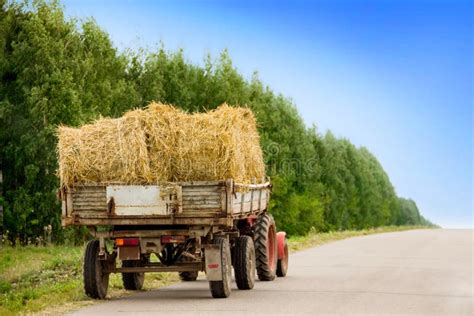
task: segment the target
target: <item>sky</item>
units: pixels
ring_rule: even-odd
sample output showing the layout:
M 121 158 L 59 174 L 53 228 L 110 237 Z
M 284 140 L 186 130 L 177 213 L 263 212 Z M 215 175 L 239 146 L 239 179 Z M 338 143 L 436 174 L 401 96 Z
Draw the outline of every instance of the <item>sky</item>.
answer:
M 321 134 L 330 129 L 335 135 L 349 139 L 358 146 L 365 146 L 376 155 L 391 179 L 398 195 L 415 200 L 422 214 L 435 223 L 447 228 L 473 228 L 473 105 L 474 101 L 473 6 L 472 1 L 397 1 L 393 0 L 367 1 L 169 1 L 121 0 L 117 1 L 67 0 L 62 2 L 69 17 L 92 17 L 109 35 L 119 50 L 144 48 L 155 50 L 163 43 L 166 49 L 173 51 L 183 47 L 186 59 L 200 65 L 206 54 L 216 57 L 227 47 L 237 69 L 248 79 L 257 70 L 262 81 L 276 92 L 291 98 L 308 126 L 316 125 Z

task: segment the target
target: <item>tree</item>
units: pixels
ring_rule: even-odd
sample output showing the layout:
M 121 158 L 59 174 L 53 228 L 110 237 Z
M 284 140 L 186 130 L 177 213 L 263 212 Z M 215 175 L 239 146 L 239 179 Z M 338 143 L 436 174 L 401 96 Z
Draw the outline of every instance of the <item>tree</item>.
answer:
M 135 103 L 136 93 L 126 79 L 127 59 L 117 54 L 108 37 L 91 19 L 83 23 L 80 32 L 74 20 L 65 20 L 62 9 L 56 2 L 49 3 L 38 1 L 30 5 L 26 3 L 2 4 L 2 30 L 0 42 L 2 46 L 0 67 L 0 123 L 2 130 L 0 137 L 0 155 L 5 181 L 5 208 L 6 228 L 24 243 L 30 238 L 41 234 L 45 225 L 52 224 L 57 234 L 59 230 L 59 204 L 56 197 L 58 182 L 55 172 L 57 167 L 55 130 L 58 124 L 79 125 L 100 115 L 117 115 Z
M 237 106 L 248 106 L 256 115 L 267 171 L 273 182 L 273 190 L 270 208 L 280 228 L 292 234 L 305 234 L 313 227 L 318 230 L 337 230 L 372 227 L 391 224 L 431 224 L 419 215 L 415 202 L 397 197 L 389 178 L 376 158 L 365 148 L 356 148 L 349 140 L 337 138 L 329 131 L 322 137 L 314 126 L 308 129 L 291 100 L 275 93 L 261 82 L 256 72 L 248 81 L 235 69 L 227 49 L 214 61 L 209 55 L 204 58 L 204 66 L 194 65 L 185 59 L 183 50 L 168 53 L 162 44 L 154 53 L 145 50 L 117 52 L 106 33 L 102 31 L 92 19 L 80 23 L 73 19 L 66 19 L 58 2 L 37 1 L 17 3 L 0 0 L 0 163 L 0 167 L 4 172 L 4 193 L 5 225 L 12 239 L 18 239 L 23 243 L 41 234 L 45 225 L 53 224 L 55 237 L 60 240 L 63 235 L 60 229 L 60 207 L 56 197 L 58 181 L 55 173 L 57 166 L 55 129 L 60 124 L 76 126 L 92 121 L 100 116 L 119 116 L 129 109 L 146 106 L 150 101 L 170 103 L 192 112 L 215 108 L 225 102 Z M 80 231 L 69 234 L 81 237 Z
M 400 212 L 396 224 L 401 225 L 416 225 L 423 224 L 424 219 L 420 216 L 418 208 L 415 202 L 411 199 L 399 198 Z

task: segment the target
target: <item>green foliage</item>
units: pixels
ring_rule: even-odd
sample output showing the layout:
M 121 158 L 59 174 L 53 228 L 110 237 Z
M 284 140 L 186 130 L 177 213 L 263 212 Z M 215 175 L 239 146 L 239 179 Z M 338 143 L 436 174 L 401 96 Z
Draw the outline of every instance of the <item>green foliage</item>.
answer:
M 409 225 L 413 225 L 421 222 L 421 216 L 419 213 L 418 207 L 414 201 L 410 199 L 399 198 L 400 210 L 399 215 L 397 221 L 397 223 L 405 223 Z
M 81 22 L 65 18 L 61 6 L 56 2 L 39 1 L 20 3 L 6 3 L 0 0 L 0 167 L 4 175 L 4 195 L 5 225 L 11 240 L 25 243 L 43 234 L 44 226 L 52 224 L 56 241 L 66 238 L 81 241 L 85 231 L 68 231 L 64 233 L 60 228 L 60 206 L 55 195 L 58 183 L 55 171 L 57 167 L 55 130 L 58 124 L 79 125 L 101 116 L 120 116 L 128 109 L 145 106 L 152 100 L 175 104 L 190 112 L 214 108 L 224 102 L 235 105 L 249 106 L 256 114 L 267 166 L 267 172 L 274 184 L 271 210 L 281 228 L 292 234 L 304 234 L 312 227 L 321 230 L 359 229 L 392 224 L 417 224 L 426 222 L 412 205 L 398 199 L 388 177 L 375 157 L 366 148 L 357 148 L 347 140 L 335 138 L 331 133 L 321 136 L 315 128 L 307 128 L 291 100 L 276 94 L 269 88 L 264 86 L 255 73 L 250 80 L 245 80 L 235 68 L 226 49 L 216 61 L 207 55 L 202 66 L 194 65 L 185 59 L 183 51 L 167 52 L 163 46 L 153 53 L 144 51 L 119 53 L 113 46 L 108 35 L 92 20 Z
M 126 77 L 127 59 L 117 54 L 108 37 L 93 21 L 85 21 L 79 30 L 74 20 L 65 20 L 63 12 L 57 3 L 47 3 L 39 1 L 32 4 L 6 4 L 2 5 L 0 72 L 1 83 L 0 88 L 0 148 L 1 168 L 4 174 L 5 216 L 5 225 L 12 237 L 18 237 L 23 244 L 29 238 L 41 235 L 45 225 L 52 224 L 57 236 L 59 232 L 59 204 L 56 197 L 57 178 L 55 172 L 57 165 L 55 150 L 55 129 L 58 124 L 76 125 L 89 121 L 99 115 L 117 115 L 130 106 L 137 103 L 135 92 Z

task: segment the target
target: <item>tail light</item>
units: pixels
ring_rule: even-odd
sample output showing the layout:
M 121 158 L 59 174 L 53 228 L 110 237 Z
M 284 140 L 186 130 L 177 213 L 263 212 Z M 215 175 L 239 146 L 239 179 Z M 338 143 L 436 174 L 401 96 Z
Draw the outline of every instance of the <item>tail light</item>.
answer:
M 117 238 L 115 241 L 116 246 L 119 247 L 134 246 L 138 246 L 139 244 L 139 238 Z

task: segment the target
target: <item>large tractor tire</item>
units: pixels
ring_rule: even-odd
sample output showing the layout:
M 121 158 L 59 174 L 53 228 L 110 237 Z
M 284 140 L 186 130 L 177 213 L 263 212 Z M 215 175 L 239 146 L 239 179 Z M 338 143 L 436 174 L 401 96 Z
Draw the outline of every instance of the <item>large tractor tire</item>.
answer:
M 104 272 L 105 268 L 105 262 L 100 260 L 99 259 L 99 240 L 93 240 L 88 242 L 86 248 L 83 269 L 84 288 L 86 295 L 94 299 L 104 299 L 107 293 L 109 280 L 109 273 Z
M 130 290 L 141 290 L 142 288 L 144 283 L 145 273 L 133 272 L 132 273 L 128 272 L 123 272 L 122 274 L 122 278 L 123 284 L 125 289 Z M 125 260 L 123 261 L 122 262 L 122 267 L 140 267 L 141 265 L 141 261 L 139 260 Z
M 275 279 L 277 266 L 277 252 L 276 229 L 274 220 L 272 216 L 266 213 L 258 217 L 255 227 L 255 242 L 256 264 L 257 275 L 260 281 L 271 281 Z
M 209 281 L 211 293 L 214 298 L 226 298 L 230 296 L 231 290 L 232 267 L 231 260 L 231 255 L 229 241 L 225 238 L 220 237 L 216 237 L 213 242 L 215 244 L 220 246 L 221 258 L 222 280 L 218 281 Z
M 234 266 L 235 278 L 237 285 L 240 290 L 248 290 L 254 288 L 255 274 L 256 268 L 254 243 L 252 238 L 248 236 L 241 236 L 236 239 L 234 249 Z
M 196 281 L 198 276 L 198 272 L 196 271 L 187 271 L 185 272 L 180 272 L 179 275 L 181 281 L 186 281 L 184 282 L 192 281 Z

